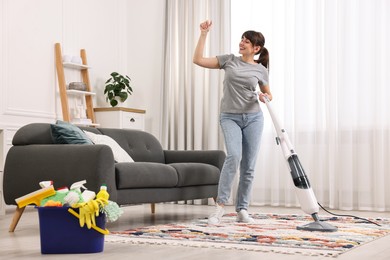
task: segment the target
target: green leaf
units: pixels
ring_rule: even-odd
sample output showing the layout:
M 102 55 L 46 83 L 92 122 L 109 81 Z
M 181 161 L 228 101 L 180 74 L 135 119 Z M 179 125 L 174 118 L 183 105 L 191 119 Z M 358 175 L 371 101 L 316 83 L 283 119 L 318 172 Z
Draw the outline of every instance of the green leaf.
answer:
M 113 89 L 116 94 L 120 93 L 122 89 L 123 88 L 119 85 L 116 85 L 116 87 L 115 85 Z
M 113 98 L 110 102 L 111 106 L 114 107 L 118 104 L 118 101 L 114 99 Z
M 119 96 L 121 100 L 121 102 L 123 102 L 128 98 L 128 94 L 125 92 L 121 92 L 119 95 Z

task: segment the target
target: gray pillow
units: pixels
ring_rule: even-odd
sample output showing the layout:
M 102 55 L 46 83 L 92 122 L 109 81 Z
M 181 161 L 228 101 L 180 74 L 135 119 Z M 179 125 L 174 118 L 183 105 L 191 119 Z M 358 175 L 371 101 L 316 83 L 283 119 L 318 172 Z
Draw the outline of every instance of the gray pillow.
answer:
M 56 124 L 51 124 L 51 130 L 53 141 L 56 144 L 93 144 L 92 142 L 82 130 L 76 126 L 72 124 L 63 121 L 57 120 Z

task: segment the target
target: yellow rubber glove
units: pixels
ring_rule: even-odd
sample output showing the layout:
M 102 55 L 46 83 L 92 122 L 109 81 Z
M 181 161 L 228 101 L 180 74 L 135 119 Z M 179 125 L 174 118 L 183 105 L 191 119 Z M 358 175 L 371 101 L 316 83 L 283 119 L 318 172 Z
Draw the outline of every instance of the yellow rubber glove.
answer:
M 87 204 L 85 203 L 77 203 L 72 205 L 73 208 L 79 208 L 79 221 L 80 227 L 83 227 L 85 223 L 85 211 L 83 210 L 83 206 Z
M 79 208 L 79 219 L 80 227 L 82 227 L 86 224 L 88 229 L 90 229 L 92 225 L 96 225 L 95 216 L 95 210 L 91 208 L 88 204 L 89 203 L 79 203 L 75 204 L 71 207 L 78 208 Z
M 89 208 L 91 216 L 91 220 L 94 225 L 96 225 L 95 216 L 98 216 L 99 214 L 99 205 L 96 200 L 92 200 L 87 203 L 87 204 Z
M 79 222 L 81 227 L 82 227 L 86 224 L 88 229 L 90 229 L 92 225 L 96 225 L 96 221 L 95 216 L 99 216 L 99 212 L 100 208 L 104 208 L 104 206 L 108 204 L 108 201 L 109 195 L 107 191 L 107 187 L 105 186 L 101 186 L 101 188 L 99 192 L 96 197 L 96 199 L 88 201 L 87 203 L 77 203 L 71 206 L 74 208 L 79 208 Z
M 103 198 L 99 198 L 95 200 L 98 204 L 100 207 L 100 208 L 104 208 L 104 206 L 108 204 L 108 200 Z
M 87 204 L 88 205 L 84 207 L 86 212 L 85 215 L 86 222 L 88 230 L 89 229 L 90 229 L 92 224 L 95 225 L 96 225 L 95 216 L 95 211 L 93 205 L 91 208 L 90 204 L 92 203 L 88 202 Z

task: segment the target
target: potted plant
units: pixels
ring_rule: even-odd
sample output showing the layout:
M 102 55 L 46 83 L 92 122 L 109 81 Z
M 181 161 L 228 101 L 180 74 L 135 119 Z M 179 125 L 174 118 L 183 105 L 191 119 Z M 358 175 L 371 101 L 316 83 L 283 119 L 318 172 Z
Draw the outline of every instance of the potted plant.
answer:
M 112 107 L 114 107 L 118 104 L 118 100 L 121 102 L 125 102 L 128 97 L 128 95 L 131 95 L 133 91 L 131 85 L 130 87 L 130 83 L 131 79 L 126 75 L 124 76 L 116 72 L 112 72 L 110 78 L 105 82 L 105 86 L 104 93 L 106 96 L 106 101 L 109 102 Z

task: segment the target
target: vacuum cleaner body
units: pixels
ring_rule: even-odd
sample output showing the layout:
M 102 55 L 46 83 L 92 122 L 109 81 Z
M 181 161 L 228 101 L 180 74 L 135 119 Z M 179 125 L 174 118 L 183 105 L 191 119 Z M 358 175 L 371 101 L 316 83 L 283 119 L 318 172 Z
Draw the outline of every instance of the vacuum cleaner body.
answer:
M 276 141 L 278 145 L 280 145 L 290 171 L 291 175 L 295 188 L 295 192 L 300 202 L 302 210 L 306 213 L 310 215 L 319 212 L 319 207 L 315 196 L 308 179 L 297 155 L 291 143 L 287 133 L 285 129 L 281 128 L 279 124 L 274 122 L 279 122 L 274 113 L 269 102 L 265 102 L 269 111 L 275 127 L 277 134 Z
M 291 142 L 285 129 L 281 127 L 278 119 L 273 109 L 269 99 L 265 95 L 265 103 L 272 119 L 277 134 L 276 141 L 281 148 L 289 169 L 295 187 L 295 191 L 303 211 L 312 216 L 315 222 L 302 226 L 297 227 L 296 229 L 312 231 L 317 231 L 332 232 L 337 230 L 337 228 L 327 223 L 320 221 L 318 217 L 319 208 L 317 200 L 311 187 L 311 185 Z

